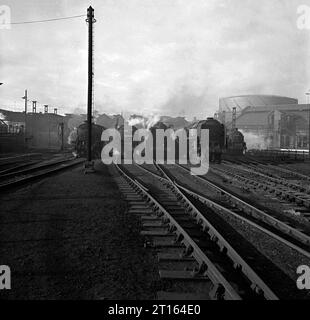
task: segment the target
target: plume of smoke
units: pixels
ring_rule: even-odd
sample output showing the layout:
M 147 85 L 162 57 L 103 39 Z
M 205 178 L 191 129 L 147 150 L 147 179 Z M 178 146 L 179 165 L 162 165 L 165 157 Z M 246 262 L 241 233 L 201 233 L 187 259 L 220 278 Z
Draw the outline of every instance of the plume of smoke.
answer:
M 4 121 L 5 120 L 5 116 L 0 112 L 0 120 Z
M 76 142 L 77 138 L 77 128 L 75 127 L 70 133 L 68 137 L 68 143 L 69 145 L 73 145 Z
M 140 124 L 141 125 L 144 127 L 144 119 L 142 118 L 132 118 L 128 120 L 128 124 L 131 126 L 135 126 Z
M 94 110 L 93 113 L 92 118 L 94 123 L 97 124 L 97 121 L 100 115 L 98 110 Z
M 68 128 L 71 130 L 73 130 L 83 123 L 86 119 L 86 117 L 82 115 L 74 115 L 76 114 L 72 115 L 70 119 L 68 121 Z
M 152 115 L 145 117 L 143 116 L 133 117 L 128 120 L 128 124 L 131 126 L 135 126 L 139 125 L 143 126 L 141 127 L 148 130 L 154 126 L 160 121 L 160 116 L 158 115 Z
M 148 119 L 146 123 L 148 131 L 149 130 L 160 121 L 160 116 L 158 115 L 151 115 Z
M 171 133 L 171 137 L 173 141 L 176 141 L 177 137 L 176 131 L 173 130 Z
M 267 150 L 270 145 L 271 141 L 267 138 L 265 136 L 261 135 L 251 132 L 244 131 L 240 130 L 244 137 L 247 147 L 248 150 Z

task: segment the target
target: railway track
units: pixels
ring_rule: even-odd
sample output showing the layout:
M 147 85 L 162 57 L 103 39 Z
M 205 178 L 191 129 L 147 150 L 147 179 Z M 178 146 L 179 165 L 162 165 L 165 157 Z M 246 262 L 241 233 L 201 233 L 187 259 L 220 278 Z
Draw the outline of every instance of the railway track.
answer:
M 42 153 L 26 153 L 28 154 L 23 154 L 6 157 L 0 157 L 0 165 L 5 165 L 11 163 L 15 163 L 19 161 L 22 161 L 36 158 L 40 157 L 38 158 L 42 157 Z
M 289 170 L 278 166 L 273 165 L 259 164 L 254 165 L 252 164 L 242 163 L 238 168 L 251 172 L 253 172 L 262 177 L 269 179 L 272 181 L 282 185 L 287 186 L 293 189 L 298 190 L 302 192 L 310 192 L 310 188 L 309 188 L 308 184 L 310 180 L 310 176 L 307 176 L 294 171 Z M 223 163 L 226 165 L 231 166 L 232 164 L 228 162 L 224 161 Z
M 30 168 L 23 166 L 21 167 L 19 166 L 9 170 L 3 171 L 0 175 L 0 188 L 1 192 L 8 191 L 12 189 L 34 181 L 40 179 L 44 178 L 50 175 L 75 166 L 80 164 L 84 162 L 84 159 L 66 158 L 64 159 L 56 160 L 45 163 L 32 163 Z
M 276 196 L 280 199 L 289 202 L 294 202 L 298 206 L 310 209 L 310 189 L 307 187 L 293 183 L 285 179 L 278 177 L 272 177 L 266 174 L 262 173 L 257 170 L 253 168 L 237 166 L 225 165 L 221 167 L 213 167 L 209 170 L 219 175 L 226 176 L 230 177 L 250 188 L 254 190 L 260 189 Z
M 297 184 L 297 190 L 299 187 L 302 191 L 302 188 L 309 191 L 310 189 L 309 184 L 310 180 L 310 176 L 305 174 L 303 174 L 295 170 L 295 171 L 292 170 L 288 168 L 284 165 L 276 165 L 256 164 L 258 165 L 244 164 L 250 168 L 250 169 L 259 171 L 259 172 L 274 178 L 280 178 L 285 183 L 283 184 L 288 183 L 292 184 L 293 189 Z
M 294 291 L 295 287 L 296 269 L 299 265 L 304 264 L 308 265 L 310 256 L 309 238 L 307 235 L 300 233 L 300 230 L 291 226 L 287 220 L 284 225 L 279 224 L 275 218 L 270 224 L 266 223 L 266 218 L 270 218 L 263 212 L 253 207 L 242 200 L 230 202 L 229 205 L 212 201 L 207 197 L 202 195 L 200 191 L 204 189 L 200 183 L 197 187 L 198 191 L 193 191 L 193 188 L 185 188 L 184 185 L 187 181 L 186 176 L 179 176 L 178 181 L 172 176 L 173 181 L 177 186 L 203 203 L 208 207 L 216 211 L 225 220 L 235 220 L 240 221 L 236 224 L 232 223 L 233 228 L 237 230 L 241 230 L 241 234 L 253 244 L 256 248 L 277 265 L 281 270 L 290 275 L 290 278 L 293 279 L 291 290 Z M 226 191 L 217 187 L 211 183 L 222 196 Z M 150 170 L 150 166 L 148 166 L 148 171 L 155 176 L 157 175 L 156 170 Z M 259 219 L 256 219 L 253 211 L 259 214 Z M 181 168 L 188 173 L 189 169 Z M 188 177 L 195 181 L 191 176 L 187 174 Z M 273 255 L 277 250 L 277 256 Z M 232 194 L 226 193 L 234 198 Z M 205 180 L 200 177 L 196 177 L 199 179 Z M 295 299 L 294 294 L 291 298 Z M 270 273 L 270 269 L 266 272 Z M 203 212 L 206 209 L 202 208 Z M 249 210 L 247 214 L 244 213 Z M 173 166 L 167 166 L 170 168 Z
M 30 160 L 25 163 L 19 164 L 15 164 L 14 166 L 10 166 L 10 168 L 4 169 L 0 171 L 0 176 L 3 175 L 8 174 L 6 173 L 11 173 L 15 171 L 21 170 L 34 165 L 38 164 L 43 161 L 41 160 Z
M 279 177 L 285 180 L 292 180 L 299 185 L 301 185 L 308 184 L 310 180 L 310 176 L 301 173 L 287 168 L 283 165 L 272 165 L 260 164 L 260 163 L 256 165 L 255 166 L 246 164 L 247 165 L 252 169 L 257 170 L 262 173 L 266 174 L 272 177 L 278 178 Z
M 142 235 L 149 239 L 148 243 L 158 251 L 158 258 L 161 263 L 170 263 L 169 267 L 173 270 L 160 270 L 159 273 L 162 279 L 173 281 L 206 282 L 206 287 L 203 291 L 204 298 L 237 300 L 244 299 L 264 299 L 277 300 L 278 296 L 262 278 L 263 270 L 255 263 L 255 268 L 251 267 L 249 262 L 265 260 L 260 254 L 238 239 L 235 243 L 243 243 L 237 247 L 242 251 L 243 256 L 229 243 L 238 236 L 234 230 L 223 227 L 223 222 L 219 223 L 212 211 L 208 210 L 208 218 L 197 208 L 197 200 L 170 179 L 167 173 L 162 168 L 157 167 L 160 173 L 151 172 L 137 166 L 117 166 L 120 176 L 116 179 L 130 206 L 129 212 L 138 215 L 141 219 L 143 228 Z M 174 298 L 197 296 L 197 292 L 191 294 L 187 292 L 174 292 L 160 293 L 159 297 Z M 190 268 L 179 270 L 177 266 L 181 264 L 183 267 L 189 264 Z M 156 180 L 157 188 L 153 185 Z M 209 296 L 205 292 L 209 292 Z
M 297 179 L 305 180 L 310 181 L 310 173 L 309 169 L 307 170 L 298 167 L 294 168 L 287 165 L 277 165 L 276 168 L 284 173 L 297 177 Z M 307 161 L 303 164 L 308 164 L 308 168 L 310 168 L 310 160 L 308 161 Z
M 228 205 L 224 206 L 209 199 L 203 193 L 185 187 L 181 185 L 180 186 L 192 193 L 196 197 L 210 206 L 210 207 L 215 206 L 221 211 L 229 212 L 230 214 L 262 231 L 266 234 L 276 239 L 306 257 L 310 259 L 310 237 L 307 231 L 301 228 L 300 226 L 296 227 L 292 226 L 293 221 L 287 221 L 284 217 L 282 221 L 272 215 L 272 212 L 265 212 L 255 207 L 214 183 L 203 177 L 199 176 L 195 176 L 195 178 L 221 195 L 225 197 L 225 201 Z M 189 169 L 180 165 L 175 165 L 185 172 L 189 173 Z
M 38 161 L 42 160 L 43 156 L 43 154 L 41 153 L 27 153 L 29 154 L 24 154 L 0 158 L 0 171 L 3 171 L 8 170 L 11 168 L 13 168 L 19 165 L 21 165 L 34 161 Z

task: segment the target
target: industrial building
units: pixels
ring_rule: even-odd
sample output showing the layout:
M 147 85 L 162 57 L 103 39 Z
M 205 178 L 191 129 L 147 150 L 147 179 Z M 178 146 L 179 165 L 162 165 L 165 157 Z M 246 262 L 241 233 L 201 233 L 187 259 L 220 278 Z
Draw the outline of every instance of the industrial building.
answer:
M 247 145 L 251 148 L 272 149 L 288 149 L 309 150 L 310 108 L 308 104 L 299 104 L 297 99 L 287 97 L 263 95 L 248 95 L 243 96 L 228 97 L 220 99 L 219 110 L 216 116 L 221 122 L 226 124 L 228 128 L 235 126 L 244 133 Z
M 23 148 L 53 150 L 61 150 L 66 144 L 69 131 L 65 117 L 57 114 L 57 110 L 55 108 L 53 113 L 49 113 L 47 108 L 45 108 L 45 113 L 40 113 L 33 112 L 25 114 L 25 112 L 16 112 L 0 109 L 0 112 L 3 117 L 2 121 L 7 127 L 6 132 L 2 132 L 0 137 L 1 151 L 4 152 L 14 152 L 19 151 Z

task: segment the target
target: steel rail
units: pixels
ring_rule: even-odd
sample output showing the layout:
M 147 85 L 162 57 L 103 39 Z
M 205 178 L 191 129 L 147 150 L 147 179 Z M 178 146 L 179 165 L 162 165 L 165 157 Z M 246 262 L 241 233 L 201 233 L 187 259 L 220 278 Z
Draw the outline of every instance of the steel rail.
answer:
M 279 241 L 300 253 L 306 257 L 310 258 L 310 252 L 309 252 L 290 242 L 282 237 L 277 235 L 263 227 L 252 221 L 242 216 L 237 214 L 229 209 L 224 207 L 213 201 L 183 186 L 175 181 L 172 182 L 186 192 L 192 194 L 195 198 L 195 196 L 199 198 L 199 200 L 207 205 L 211 208 L 216 208 L 220 212 L 225 212 L 232 215 L 242 221 L 247 223 L 263 232 L 269 236 Z M 158 178 L 161 178 L 167 181 L 168 180 L 141 166 L 139 166 L 141 169 Z M 203 179 L 205 183 L 209 181 Z
M 2 158 L 0 158 L 0 165 L 5 165 L 17 162 L 17 161 L 26 160 L 27 160 L 34 157 L 42 156 L 42 153 L 28 153 L 30 154 L 25 154 L 8 157 Z
M 38 173 L 34 173 L 29 175 L 25 177 L 19 178 L 13 181 L 10 181 L 6 183 L 0 185 L 0 190 L 3 192 L 10 190 L 11 188 L 20 186 L 24 184 L 29 183 L 38 179 L 40 179 L 54 173 L 59 172 L 68 168 L 71 167 L 78 165 L 84 162 L 86 160 L 82 159 L 78 159 L 80 160 L 71 160 L 75 162 L 67 164 L 68 161 L 63 161 L 63 163 L 58 163 L 58 167 L 43 171 L 42 173 L 41 169 Z
M 300 178 L 304 180 L 310 181 L 310 176 L 306 175 L 296 171 L 291 171 L 290 169 L 286 168 L 285 168 L 281 166 L 282 167 L 276 167 L 276 170 L 279 170 L 281 172 L 287 173 L 295 176 Z M 269 167 L 270 169 L 270 166 L 267 166 L 267 168 Z
M 306 191 L 305 193 L 306 188 L 301 185 L 300 185 L 290 182 L 283 178 L 274 176 L 274 174 L 270 173 L 271 177 L 265 173 L 259 172 L 264 169 L 254 168 L 248 165 L 241 165 L 241 167 L 233 168 L 231 164 L 226 165 L 231 169 L 237 169 L 239 171 L 244 172 L 239 174 L 245 174 L 247 173 L 252 175 L 256 175 L 268 180 L 269 180 L 270 183 L 275 184 L 280 184 L 286 187 L 290 188 L 294 190 L 300 190 L 302 193 L 309 194 L 309 190 L 308 192 Z
M 223 194 L 227 196 L 243 210 L 248 214 L 276 228 L 290 236 L 292 236 L 299 241 L 307 245 L 310 245 L 310 237 L 296 229 L 277 219 L 271 216 L 263 211 L 259 209 L 254 207 L 248 203 L 235 196 L 223 189 L 214 184 L 208 180 L 200 176 L 195 176 L 197 179 L 202 181 L 214 189 Z M 178 164 L 175 165 L 188 173 L 190 170 Z
M 2 176 L 9 173 L 14 172 L 18 171 L 16 170 L 21 170 L 27 167 L 35 165 L 43 161 L 41 160 L 35 160 L 22 164 L 20 164 L 16 166 L 3 170 L 0 171 L 0 176 Z
M 209 234 L 213 237 L 216 236 L 220 244 L 221 250 L 227 249 L 227 254 L 233 262 L 242 267 L 242 271 L 248 279 L 252 281 L 254 287 L 260 288 L 264 293 L 267 299 L 273 300 L 277 299 L 276 296 L 270 289 L 261 279 L 255 272 L 242 258 L 229 244 L 220 234 L 196 208 L 186 196 L 177 188 L 183 189 L 186 193 L 186 188 L 181 186 L 170 178 L 158 165 L 155 165 L 159 171 L 164 175 L 164 177 L 149 170 L 141 166 L 136 166 L 160 180 L 163 181 L 176 188 L 176 194 L 181 194 L 187 203 L 196 214 L 196 219 L 202 226 L 205 230 L 209 230 Z M 210 202 L 214 208 L 217 204 L 210 200 Z M 221 207 L 225 210 L 229 210 L 223 207 Z M 305 253 L 308 254 L 310 258 L 310 253 Z M 268 233 L 270 231 L 264 230 Z M 263 228 L 258 226 L 259 228 L 263 229 Z M 236 215 L 238 218 L 240 217 Z M 255 225 L 254 223 L 251 224 Z M 246 221 L 246 219 L 243 220 Z
M 234 263 L 241 267 L 243 273 L 252 283 L 252 287 L 259 288 L 263 292 L 266 299 L 269 300 L 278 300 L 278 297 L 274 293 L 268 286 L 256 273 L 244 260 L 224 238 L 212 225 L 206 218 L 192 203 L 184 193 L 184 191 L 182 192 L 178 184 L 169 177 L 159 165 L 154 164 L 169 181 L 171 186 L 174 190 L 176 194 L 180 194 L 186 202 L 196 214 L 196 218 L 200 223 L 203 227 L 203 229 L 208 231 L 211 236 L 216 236 L 222 251 L 226 248 L 227 254 L 231 259 Z
M 265 233 L 269 236 L 274 238 L 284 244 L 293 249 L 297 251 L 306 257 L 310 259 L 310 252 L 307 251 L 299 247 L 283 238 L 279 236 L 250 220 L 237 214 L 229 209 L 224 207 L 201 195 L 175 182 L 175 183 L 179 188 L 184 190 L 187 193 L 191 194 L 193 197 L 198 199 L 205 204 L 211 209 L 216 209 L 219 213 L 223 212 L 233 216 L 242 221 L 261 231 Z
M 257 165 L 253 165 L 248 163 L 243 163 L 240 165 L 248 167 L 254 170 L 255 169 L 259 169 L 262 173 L 266 172 L 267 169 L 271 175 L 275 175 L 275 171 L 277 171 L 282 174 L 289 174 L 289 175 L 297 177 L 303 180 L 307 180 L 310 181 L 310 176 L 296 171 L 293 171 L 285 167 L 282 166 L 284 165 L 279 166 L 271 165 L 272 164 L 267 165 L 267 164 L 258 163 Z M 228 164 L 232 164 L 232 163 L 228 161 L 224 161 Z
M 33 164 L 32 163 L 33 167 L 24 169 L 23 170 L 15 171 L 3 174 L 0 174 L 0 178 L 4 179 L 5 178 L 15 177 L 19 175 L 29 174 L 36 171 L 53 166 L 74 160 L 74 158 L 69 158 L 65 159 L 57 160 L 52 160 L 52 161 L 47 163 L 41 164 L 35 165 L 37 164 Z
M 291 193 L 294 191 L 287 186 L 278 184 L 268 181 L 257 181 L 252 178 L 254 177 L 248 178 L 250 177 L 244 177 L 243 175 L 232 172 L 228 169 L 210 168 L 210 171 L 216 173 L 217 171 L 219 175 L 224 174 L 227 176 L 231 176 L 240 181 L 241 181 L 247 185 L 250 185 L 262 188 L 269 191 L 271 193 L 275 193 L 279 197 L 283 199 L 287 198 L 290 199 L 290 198 L 294 199 L 297 204 L 301 203 L 304 206 L 310 208 L 310 197 L 309 193 L 302 192 L 297 190 L 296 193 Z M 276 186 L 279 187 L 278 192 L 275 188 Z M 285 198 L 281 197 L 281 195 L 285 195 Z M 255 174 L 250 172 L 251 175 Z
M 146 187 L 134 180 L 120 168 L 120 166 L 116 164 L 118 170 L 126 179 L 129 183 L 136 191 L 144 196 L 144 198 L 147 198 L 148 202 L 152 204 L 156 212 L 161 212 L 164 216 L 166 221 L 169 221 L 169 225 L 175 228 L 174 232 L 178 235 L 182 235 L 183 239 L 182 242 L 189 252 L 191 251 L 193 256 L 200 266 L 198 270 L 202 270 L 204 275 L 208 277 L 216 287 L 221 284 L 225 290 L 225 296 L 226 300 L 242 300 L 240 296 L 212 262 L 204 253 L 190 236 L 161 204 L 149 194 Z

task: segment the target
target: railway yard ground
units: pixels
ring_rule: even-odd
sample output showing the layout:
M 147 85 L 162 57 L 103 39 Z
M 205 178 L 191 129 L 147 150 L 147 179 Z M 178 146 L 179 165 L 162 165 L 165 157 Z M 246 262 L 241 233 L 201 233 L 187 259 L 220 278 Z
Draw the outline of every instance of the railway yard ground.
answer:
M 143 241 L 139 235 L 137 219 L 127 213 L 127 204 L 122 198 L 113 179 L 109 174 L 107 168 L 99 163 L 94 174 L 85 175 L 83 167 L 79 166 L 9 193 L 1 194 L 0 233 L 0 250 L 1 264 L 9 265 L 12 273 L 12 291 L 0 291 L 0 298 L 15 299 L 154 299 L 157 283 L 156 262 L 151 252 L 144 249 Z
M 0 197 L 0 263 L 10 266 L 12 274 L 12 290 L 0 292 L 0 299 L 96 299 L 117 300 L 166 299 L 197 300 L 220 299 L 310 299 L 308 292 L 297 289 L 297 266 L 310 264 L 310 162 L 272 164 L 249 161 L 225 161 L 221 164 L 212 164 L 207 175 L 203 177 L 194 177 L 190 175 L 186 166 L 174 165 L 135 165 L 106 166 L 97 160 L 94 173 L 84 174 L 83 159 L 71 159 L 70 154 L 56 154 L 49 155 L 30 154 L 24 160 L 13 161 L 15 155 L 2 158 L 0 174 L 2 191 Z

